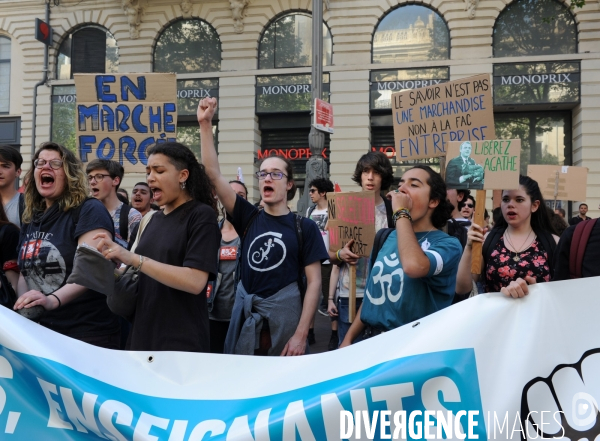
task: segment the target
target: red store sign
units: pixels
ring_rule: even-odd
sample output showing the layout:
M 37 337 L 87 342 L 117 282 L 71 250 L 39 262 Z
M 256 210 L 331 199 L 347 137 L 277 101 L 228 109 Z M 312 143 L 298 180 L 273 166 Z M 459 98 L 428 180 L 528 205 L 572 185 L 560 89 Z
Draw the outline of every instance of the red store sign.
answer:
M 290 160 L 297 160 L 308 159 L 312 156 L 310 148 L 291 148 L 289 149 L 264 149 L 258 151 L 258 159 L 263 159 L 269 157 L 276 156 L 283 157 Z M 321 155 L 326 159 L 329 159 L 326 153 L 326 149 L 322 149 Z

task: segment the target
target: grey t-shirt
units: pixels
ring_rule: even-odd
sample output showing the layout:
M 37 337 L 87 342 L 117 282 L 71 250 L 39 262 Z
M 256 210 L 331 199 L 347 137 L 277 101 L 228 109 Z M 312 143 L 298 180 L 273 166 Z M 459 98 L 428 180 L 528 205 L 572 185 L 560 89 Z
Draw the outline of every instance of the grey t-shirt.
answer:
M 235 272 L 237 261 L 237 253 L 240 243 L 239 236 L 231 241 L 224 241 L 222 238 L 219 253 L 219 263 L 218 276 L 215 285 L 215 295 L 212 309 L 209 313 L 209 319 L 219 321 L 230 321 L 236 293 L 236 287 L 234 286 Z
M 4 207 L 5 212 L 9 221 L 14 224 L 20 228 L 21 226 L 19 215 L 19 199 L 20 193 L 17 192 L 15 195 Z

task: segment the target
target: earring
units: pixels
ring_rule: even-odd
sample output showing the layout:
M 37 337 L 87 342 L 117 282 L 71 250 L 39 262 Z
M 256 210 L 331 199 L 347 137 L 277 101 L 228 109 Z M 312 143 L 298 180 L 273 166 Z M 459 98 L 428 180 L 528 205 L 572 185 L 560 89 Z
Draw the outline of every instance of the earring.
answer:
M 186 187 L 186 183 L 185 181 L 181 183 L 180 186 L 183 191 Z

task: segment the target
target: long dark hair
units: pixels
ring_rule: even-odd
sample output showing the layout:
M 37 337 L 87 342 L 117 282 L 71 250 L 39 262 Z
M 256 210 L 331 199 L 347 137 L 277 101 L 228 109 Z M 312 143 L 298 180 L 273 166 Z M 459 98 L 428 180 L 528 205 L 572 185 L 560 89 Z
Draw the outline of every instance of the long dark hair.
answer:
M 546 210 L 546 205 L 537 181 L 534 180 L 527 176 L 519 175 L 519 185 L 523 187 L 526 193 L 530 197 L 532 204 L 536 201 L 540 202 L 539 208 L 535 212 L 531 213 L 530 223 L 533 230 L 538 232 L 543 230 L 553 234 L 557 235 L 557 232 L 553 226 Z M 495 222 L 494 227 L 497 228 L 505 229 L 509 226 L 503 215 Z
M 430 186 L 430 191 L 429 200 L 438 200 L 439 204 L 435 208 L 431 216 L 431 222 L 434 227 L 439 229 L 445 226 L 448 220 L 451 218 L 454 207 L 447 199 L 446 189 L 446 185 L 440 174 L 436 172 L 430 167 L 426 165 L 418 164 L 408 170 L 419 169 L 426 171 L 429 176 L 426 183 Z
M 178 171 L 184 170 L 188 170 L 189 174 L 186 184 L 185 190 L 193 199 L 201 202 L 211 207 L 218 216 L 217 204 L 215 197 L 215 189 L 206 173 L 204 165 L 199 163 L 191 150 L 186 146 L 180 143 L 174 142 L 164 142 L 155 144 L 147 150 L 147 158 L 154 154 L 161 154 L 165 155 Z

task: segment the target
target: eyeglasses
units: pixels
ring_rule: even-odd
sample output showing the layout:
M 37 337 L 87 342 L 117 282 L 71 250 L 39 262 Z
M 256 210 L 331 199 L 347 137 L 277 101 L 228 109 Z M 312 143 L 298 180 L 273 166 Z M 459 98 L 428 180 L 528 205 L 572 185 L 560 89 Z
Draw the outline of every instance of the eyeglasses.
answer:
M 92 180 L 94 180 L 98 183 L 103 181 L 104 177 L 108 177 L 111 175 L 107 174 L 97 174 L 95 175 L 89 175 L 87 176 L 88 182 L 92 182 Z
M 34 166 L 39 169 L 43 168 L 47 163 L 49 164 L 52 169 L 57 170 L 61 168 L 63 164 L 63 161 L 58 159 L 47 161 L 43 159 L 36 159 L 34 162 Z
M 474 208 L 474 205 L 472 204 L 465 204 L 463 205 L 469 208 Z
M 265 180 L 268 175 L 270 175 L 272 180 L 281 180 L 285 175 L 286 179 L 288 176 L 282 172 L 271 172 L 260 171 L 256 172 L 256 175 L 259 180 Z
M 311 194 L 315 193 L 316 191 L 317 193 L 317 189 L 310 189 L 309 192 Z

